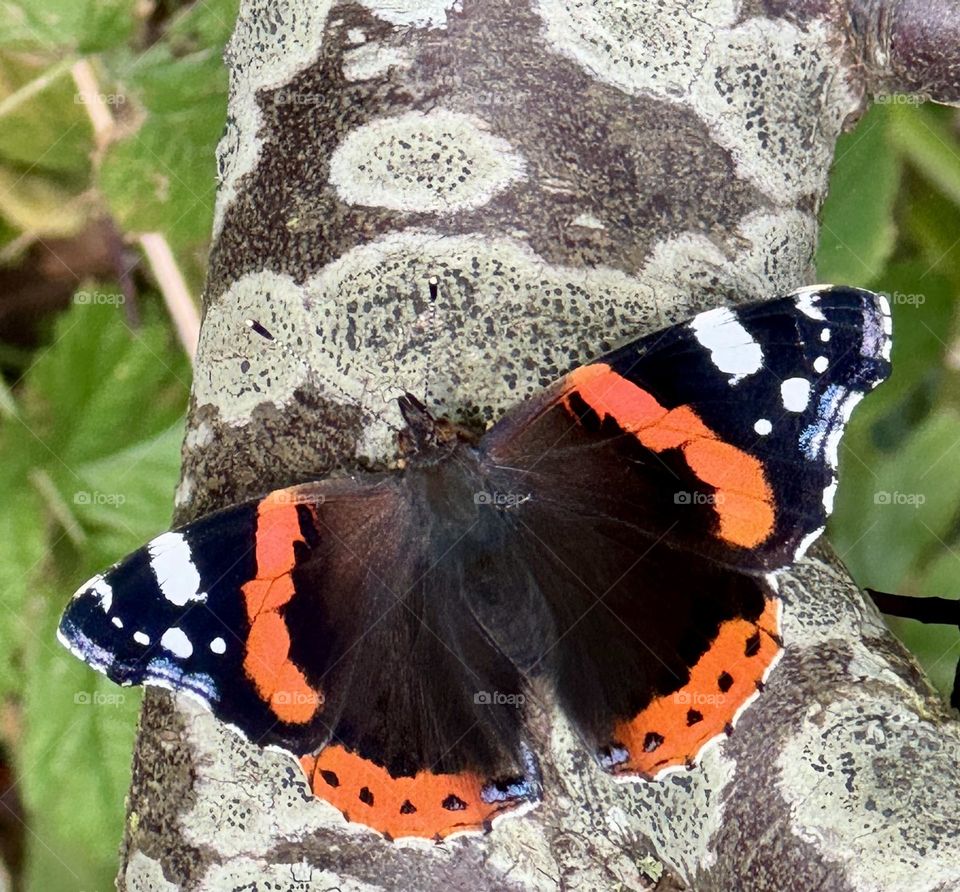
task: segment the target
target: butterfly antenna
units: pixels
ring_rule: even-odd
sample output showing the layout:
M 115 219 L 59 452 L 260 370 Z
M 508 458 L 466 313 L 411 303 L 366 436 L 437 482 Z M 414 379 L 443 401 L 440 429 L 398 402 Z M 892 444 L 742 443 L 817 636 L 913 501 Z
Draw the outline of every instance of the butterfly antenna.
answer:
M 303 354 L 291 348 L 289 344 L 276 338 L 273 333 L 258 321 L 253 319 L 247 319 L 246 324 L 253 332 L 265 341 L 302 365 L 306 369 L 309 378 L 315 387 L 319 384 L 341 396 L 345 400 L 362 411 L 366 415 L 371 416 L 386 425 L 394 432 L 399 432 L 400 428 L 390 421 L 380 412 L 363 405 L 357 399 L 327 377 L 321 375 Z
M 436 340 L 436 321 L 439 281 L 437 276 L 431 276 L 428 280 L 430 301 L 428 341 L 427 346 L 427 359 L 424 384 L 424 403 L 429 404 L 429 389 L 433 371 L 433 347 Z

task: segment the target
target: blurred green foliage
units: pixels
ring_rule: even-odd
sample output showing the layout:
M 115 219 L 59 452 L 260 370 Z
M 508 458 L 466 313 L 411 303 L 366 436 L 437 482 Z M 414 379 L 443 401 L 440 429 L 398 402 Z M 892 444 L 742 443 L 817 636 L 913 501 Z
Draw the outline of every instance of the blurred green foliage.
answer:
M 8 506 L 0 517 L 0 742 L 11 759 L 27 822 L 27 887 L 30 892 L 112 888 L 138 702 L 137 692 L 115 687 L 68 656 L 53 639 L 57 615 L 75 585 L 169 525 L 190 371 L 156 295 L 141 287 L 134 315 L 119 284 L 126 270 L 77 283 L 68 309 L 43 318 L 38 345 L 0 344 L 0 488 Z M 201 285 L 215 190 L 214 147 L 224 124 L 227 78 L 219 58 L 233 23 L 238 0 L 143 5 L 133 0 L 17 0 L 7 3 L 0 27 L 0 266 L 21 263 L 29 246 L 80 235 L 96 220 L 108 215 L 125 238 L 149 229 L 166 235 L 196 294 Z M 817 262 L 821 280 L 857 284 L 890 293 L 895 317 L 894 377 L 857 411 L 842 452 L 842 482 L 829 534 L 859 583 L 901 593 L 960 595 L 960 396 L 956 387 L 960 353 L 956 315 L 960 285 L 960 144 L 954 112 L 904 103 L 876 106 L 839 145 Z M 949 690 L 960 645 L 960 632 L 901 621 L 894 624 L 944 692 Z M 97 146 L 89 114 L 78 97 L 73 65 L 83 58 L 91 63 L 117 127 L 107 145 Z
M 65 654 L 54 637 L 58 614 L 73 587 L 169 525 L 190 379 L 190 367 L 158 297 L 142 281 L 132 295 L 117 286 L 136 263 L 121 253 L 115 274 L 73 277 L 66 309 L 39 320 L 40 343 L 29 349 L 0 346 L 5 383 L 0 386 L 0 487 L 7 508 L 0 516 L 0 740 L 11 761 L 17 791 L 26 815 L 26 889 L 46 891 L 113 888 L 140 691 L 116 687 Z M 144 231 L 160 231 L 170 243 L 194 293 L 200 293 L 216 185 L 214 148 L 224 126 L 227 80 L 220 56 L 236 15 L 237 0 L 209 0 L 196 4 L 141 4 L 131 0 L 19 0 L 5 4 L 0 21 L 0 263 L 30 263 L 30 246 L 43 245 L 68 268 L 69 242 L 106 217 L 127 240 Z M 88 61 L 116 126 L 105 145 L 99 145 L 75 78 L 74 64 Z
M 833 545 L 860 585 L 894 593 L 957 598 L 960 594 L 960 334 L 957 317 L 960 288 L 960 142 L 957 115 L 953 110 L 914 104 L 899 96 L 887 104 L 874 106 L 854 131 L 843 136 L 838 146 L 829 197 L 824 208 L 817 264 L 820 280 L 860 285 L 889 294 L 894 318 L 893 375 L 856 412 L 841 449 L 841 484 L 829 530 Z M 939 689 L 949 696 L 960 651 L 960 630 L 891 618 L 888 623 L 916 654 Z

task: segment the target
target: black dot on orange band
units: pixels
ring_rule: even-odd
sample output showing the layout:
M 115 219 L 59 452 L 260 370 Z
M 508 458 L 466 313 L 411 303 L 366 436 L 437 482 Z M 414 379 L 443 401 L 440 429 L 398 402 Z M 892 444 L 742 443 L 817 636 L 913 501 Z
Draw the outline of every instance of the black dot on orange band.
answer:
M 405 800 L 401 805 L 399 810 L 401 814 L 411 814 L 417 811 L 416 807 L 408 800 Z
M 454 794 L 451 794 L 442 801 L 442 807 L 447 810 L 454 811 L 464 810 L 466 807 L 466 803 Z
M 335 788 L 339 786 L 340 782 L 338 776 L 335 772 L 328 770 L 321 770 L 320 774 L 323 780 L 330 786 Z
M 365 786 L 360 789 L 359 796 L 360 801 L 369 806 L 374 805 L 374 796 L 367 786 Z
M 725 693 L 732 687 L 734 680 L 732 676 L 728 672 L 724 671 L 719 676 L 717 680 L 717 684 L 720 691 Z
M 691 726 L 698 723 L 703 720 L 703 714 L 697 710 L 691 708 L 687 713 L 687 725 Z
M 647 733 L 644 739 L 644 752 L 651 752 L 655 750 L 663 743 L 665 738 L 656 732 L 650 732 Z
M 759 631 L 747 638 L 745 645 L 745 656 L 752 657 L 759 653 L 761 645 L 761 640 Z

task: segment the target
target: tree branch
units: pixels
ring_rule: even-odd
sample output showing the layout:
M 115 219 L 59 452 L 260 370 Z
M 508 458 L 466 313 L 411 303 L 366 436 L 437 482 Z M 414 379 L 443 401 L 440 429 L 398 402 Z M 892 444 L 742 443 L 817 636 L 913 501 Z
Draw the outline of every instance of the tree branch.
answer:
M 917 3 L 854 5 L 721 0 L 632 5 L 546 0 L 363 0 L 357 3 L 247 0 L 230 47 L 230 122 L 220 150 L 222 182 L 178 506 L 178 520 L 338 466 L 382 463 L 395 454 L 391 430 L 380 417 L 400 388 L 424 392 L 441 413 L 473 423 L 492 419 L 567 368 L 623 340 L 717 304 L 773 296 L 811 280 L 819 209 L 837 134 L 860 111 L 877 78 L 951 100 L 960 88 L 954 63 L 937 49 Z M 960 882 L 957 834 L 960 733 L 913 663 L 864 602 L 836 561 L 821 548 L 782 580 L 787 654 L 729 742 L 708 752 L 701 766 L 660 783 L 615 784 L 586 757 L 546 697 L 539 699 L 532 730 L 543 761 L 545 800 L 537 810 L 488 834 L 435 846 L 391 845 L 310 796 L 291 760 L 243 742 L 200 710 L 150 691 L 141 720 L 120 889 L 236 889 L 269 878 L 273 889 L 565 889 L 666 888 L 947 890 Z M 318 368 L 316 379 L 292 355 L 250 341 L 243 321 L 254 316 Z M 441 282 L 435 307 L 425 299 L 431 274 Z M 946 4 L 929 3 L 942 23 L 952 18 Z

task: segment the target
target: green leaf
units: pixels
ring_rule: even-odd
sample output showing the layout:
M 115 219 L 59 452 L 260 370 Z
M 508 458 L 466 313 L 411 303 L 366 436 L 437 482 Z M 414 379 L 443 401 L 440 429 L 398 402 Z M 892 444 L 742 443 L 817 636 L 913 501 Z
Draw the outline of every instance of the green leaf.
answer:
M 893 373 L 880 391 L 868 401 L 868 405 L 891 407 L 924 381 L 938 378 L 942 374 L 943 361 L 956 313 L 953 285 L 946 277 L 931 272 L 928 265 L 920 260 L 890 265 L 872 284 L 872 288 L 888 295 L 893 317 Z
M 957 157 L 957 142 L 950 129 L 931 108 L 903 105 L 891 107 L 891 125 L 889 129 L 889 137 L 892 144 L 908 161 L 944 195 L 955 204 L 960 205 L 960 164 Z
M 38 66 L 35 60 L 24 60 L 19 57 L 2 59 L 4 81 L 16 88 L 3 93 L 0 99 L 0 159 L 23 173 L 53 175 L 61 185 L 69 185 L 78 191 L 86 186 L 90 173 L 90 155 L 93 149 L 93 132 L 88 116 L 78 97 L 78 91 L 70 71 L 70 61 L 61 62 L 45 67 Z
M 955 670 L 960 652 L 960 631 L 955 627 L 925 624 L 918 621 L 894 617 L 888 617 L 887 622 L 893 632 L 915 656 L 923 668 L 929 679 L 945 698 L 949 699 L 953 686 Z
M 0 592 L 9 605 L 0 626 L 0 694 L 16 694 L 22 709 L 22 734 L 14 749 L 20 791 L 31 818 L 27 872 L 32 888 L 108 888 L 112 882 L 122 825 L 139 692 L 117 687 L 78 661 L 56 642 L 55 631 L 60 612 L 74 590 L 90 576 L 167 527 L 178 471 L 188 367 L 166 324 L 160 324 L 156 306 L 147 299 L 140 308 L 146 322 L 135 331 L 128 326 L 114 291 L 90 286 L 57 321 L 51 344 L 29 369 L 17 392 L 17 415 L 7 415 L 0 427 L 0 488 L 17 500 L 18 510 L 0 515 Z
M 165 35 L 165 41 L 178 56 L 206 48 L 222 48 L 231 36 L 237 18 L 239 7 L 239 0 L 206 0 L 191 4 L 168 24 Z
M 178 476 L 183 429 L 179 421 L 155 436 L 98 460 L 79 465 L 77 469 L 80 480 L 72 498 L 73 509 L 81 527 L 89 533 L 90 541 L 87 550 L 95 555 L 97 567 L 108 564 L 169 526 L 172 507 L 172 492 Z
M 956 287 L 960 285 L 960 246 L 957 239 L 960 232 L 960 208 L 945 196 L 930 187 L 924 179 L 912 170 L 908 170 L 906 180 L 907 190 L 911 198 L 906 202 L 903 217 L 904 227 L 915 246 L 916 251 L 926 264 L 925 271 L 949 277 Z
M 124 801 L 130 778 L 130 762 L 140 698 L 139 690 L 116 686 L 72 657 L 57 642 L 54 634 L 60 606 L 51 604 L 41 622 L 36 623 L 37 637 L 29 651 L 31 669 L 23 695 L 23 720 L 26 731 L 17 755 L 17 776 L 27 813 L 37 816 L 36 833 L 30 836 L 31 863 L 54 861 L 40 869 L 42 873 L 65 873 L 86 881 L 60 888 L 110 888 L 116 868 L 116 850 L 122 834 Z
M 139 98 L 146 112 L 143 124 L 135 134 L 111 146 L 105 157 L 99 174 L 99 186 L 123 229 L 134 232 L 162 231 L 174 246 L 183 246 L 210 238 L 216 183 L 215 148 L 225 125 L 227 80 L 218 49 L 199 52 L 177 60 L 162 46 L 117 74 Z
M 59 477 L 64 473 L 79 481 L 79 465 L 116 452 L 156 436 L 180 419 L 189 389 L 189 368 L 182 352 L 166 325 L 159 324 L 148 303 L 145 324 L 134 330 L 126 323 L 122 307 L 122 295 L 103 286 L 91 285 L 76 293 L 72 309 L 58 318 L 54 333 L 54 346 L 40 357 L 29 375 L 29 397 L 22 401 L 27 411 L 27 421 L 57 457 L 51 467 Z M 143 393 L 151 393 L 151 411 L 144 412 Z
M 842 486 L 838 492 L 836 508 L 831 524 L 831 541 L 859 584 L 887 591 L 902 591 L 909 576 L 922 566 L 928 554 L 939 552 L 949 534 L 960 499 L 960 475 L 951 472 L 960 457 L 960 413 L 946 410 L 930 416 L 912 431 L 896 451 L 884 455 L 861 430 L 845 437 L 841 468 Z M 866 471 L 850 477 L 847 469 L 859 463 Z
M 879 274 L 895 243 L 896 231 L 893 212 L 899 184 L 900 162 L 887 141 L 888 117 L 886 108 L 875 106 L 867 114 L 855 130 L 840 137 L 837 144 L 829 192 L 821 214 L 821 234 L 816 259 L 819 280 L 849 284 L 867 284 Z
M 0 511 L 0 614 L 4 618 L 0 625 L 0 699 L 5 699 L 21 688 L 24 673 L 22 658 L 23 643 L 37 634 L 32 621 L 25 608 L 34 589 L 35 581 L 43 568 L 42 563 L 48 552 L 47 532 L 41 502 L 36 493 L 22 483 L 17 483 L 4 474 L 1 486 L 9 505 L 16 505 L 16 510 Z
M 5 0 L 0 21 L 0 44 L 25 49 L 58 52 L 69 50 L 81 53 L 94 53 L 123 42 L 130 37 L 136 22 L 136 0 Z

